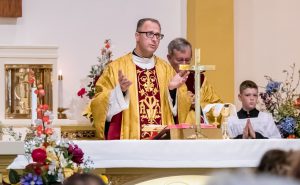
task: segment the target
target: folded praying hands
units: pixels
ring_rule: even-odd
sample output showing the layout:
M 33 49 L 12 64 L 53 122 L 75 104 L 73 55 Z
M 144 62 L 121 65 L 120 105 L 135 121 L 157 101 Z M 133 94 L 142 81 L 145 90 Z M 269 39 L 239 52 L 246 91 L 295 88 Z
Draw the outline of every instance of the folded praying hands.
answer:
M 256 136 L 255 132 L 250 121 L 250 119 L 248 119 L 246 123 L 246 126 L 244 128 L 243 135 L 243 139 L 255 139 L 256 137 Z

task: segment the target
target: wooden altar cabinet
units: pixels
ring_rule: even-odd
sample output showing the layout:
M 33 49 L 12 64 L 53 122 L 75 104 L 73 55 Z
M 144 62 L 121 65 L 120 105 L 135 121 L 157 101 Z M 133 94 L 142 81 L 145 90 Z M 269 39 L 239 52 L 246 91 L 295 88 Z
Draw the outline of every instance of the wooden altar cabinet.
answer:
M 19 153 L 20 154 L 24 154 L 25 152 L 24 146 L 24 142 L 18 141 L 14 142 L 8 141 L 0 141 L 0 185 L 2 182 L 2 178 L 3 174 L 7 176 L 8 172 L 6 169 L 9 164 L 12 163 Z
M 90 156 L 93 161 L 97 172 L 105 173 L 115 184 L 135 184 L 153 179 L 170 176 L 195 175 L 207 175 L 211 172 L 220 169 L 252 168 L 257 166 L 263 154 L 270 149 L 281 149 L 285 150 L 296 149 L 300 149 L 300 140 L 296 139 L 291 140 L 287 139 L 267 139 L 265 140 L 163 140 L 159 141 L 155 140 L 141 140 L 99 141 L 74 141 L 84 152 L 86 156 Z M 11 166 L 11 168 L 22 168 L 22 156 L 19 156 Z M 17 164 L 20 166 L 12 166 Z

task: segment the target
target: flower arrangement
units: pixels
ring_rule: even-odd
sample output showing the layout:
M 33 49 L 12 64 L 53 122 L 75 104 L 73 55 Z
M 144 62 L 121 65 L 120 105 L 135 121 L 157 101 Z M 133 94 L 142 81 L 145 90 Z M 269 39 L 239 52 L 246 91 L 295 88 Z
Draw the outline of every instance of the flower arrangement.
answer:
M 101 49 L 101 54 L 99 58 L 98 56 L 98 64 L 94 65 L 91 66 L 90 74 L 88 75 L 89 81 L 87 87 L 84 87 L 80 89 L 76 94 L 82 98 L 85 94 L 91 99 L 93 98 L 96 92 L 96 83 L 102 73 L 105 66 L 111 62 L 112 53 L 111 48 L 111 43 L 110 39 L 106 39 L 104 42 L 104 46 Z
M 298 75 L 297 74 L 298 79 L 294 82 L 295 70 L 295 63 L 291 67 L 290 71 L 286 70 L 282 70 L 286 77 L 285 81 L 281 82 L 273 80 L 270 76 L 265 76 L 268 82 L 265 88 L 265 92 L 259 94 L 262 100 L 264 108 L 273 115 L 275 122 L 281 133 L 282 137 L 287 138 L 291 138 L 300 137 L 300 98 L 299 93 L 296 92 L 299 85 L 300 79 L 300 70 L 297 71 Z
M 30 162 L 26 167 L 22 175 L 20 175 L 14 170 L 10 170 L 9 175 L 10 183 L 14 184 L 19 183 L 23 185 L 40 184 L 55 184 L 63 182 L 64 178 L 69 176 L 77 172 L 88 172 L 91 168 L 92 162 L 89 157 L 84 161 L 84 153 L 77 145 L 66 139 L 59 140 L 58 136 L 52 126 L 52 122 L 54 117 L 47 104 L 41 104 L 37 106 L 37 118 L 34 122 L 35 125 L 32 126 L 32 130 L 33 137 L 25 141 L 25 148 L 26 156 Z M 40 99 L 46 94 L 41 83 L 39 84 L 36 93 L 39 99 Z M 35 79 L 32 71 L 30 72 L 31 77 L 30 79 L 33 84 Z M 41 100 L 37 102 L 42 102 Z
M 14 131 L 13 127 L 11 126 L 10 126 L 6 128 L 2 128 L 1 125 L 1 121 L 0 123 L 0 139 L 1 141 L 1 137 L 4 135 L 11 136 L 7 139 L 10 141 L 21 141 L 22 136 L 23 135 L 19 132 Z

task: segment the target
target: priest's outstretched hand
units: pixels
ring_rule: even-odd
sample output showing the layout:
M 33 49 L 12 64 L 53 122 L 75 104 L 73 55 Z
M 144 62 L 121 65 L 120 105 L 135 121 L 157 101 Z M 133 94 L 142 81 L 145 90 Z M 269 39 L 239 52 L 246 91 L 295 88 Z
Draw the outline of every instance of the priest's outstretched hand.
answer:
M 170 80 L 169 84 L 168 88 L 169 86 L 169 90 L 173 90 L 179 87 L 186 82 L 187 79 L 190 72 L 188 71 L 181 71 L 178 73 Z
M 246 125 L 243 132 L 243 139 L 255 139 L 256 137 L 255 131 L 254 130 L 250 121 L 250 119 L 248 119 L 246 123 Z
M 122 92 L 124 93 L 128 90 L 129 86 L 133 83 L 132 82 L 128 80 L 122 72 L 120 69 L 118 72 L 118 79 Z

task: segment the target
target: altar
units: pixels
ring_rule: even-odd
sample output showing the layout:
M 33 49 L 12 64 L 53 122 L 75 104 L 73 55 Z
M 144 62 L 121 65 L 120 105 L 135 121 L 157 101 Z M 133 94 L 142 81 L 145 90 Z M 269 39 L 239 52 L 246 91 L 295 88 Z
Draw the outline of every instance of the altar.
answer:
M 25 154 L 24 143 L 25 142 L 17 141 L 13 142 L 7 141 L 1 141 L 0 139 L 0 184 L 2 184 L 2 175 L 7 173 L 6 167 L 12 162 L 14 161 L 18 154 Z
M 94 163 L 94 167 L 97 173 L 105 174 L 116 184 L 150 184 L 154 182 L 160 182 L 154 184 L 164 184 L 171 181 L 172 177 L 176 178 L 181 177 L 179 182 L 190 184 L 200 184 L 200 182 L 188 183 L 186 182 L 192 178 L 199 180 L 213 172 L 218 170 L 222 170 L 244 168 L 253 168 L 257 166 L 263 154 L 270 149 L 296 150 L 300 150 L 300 140 L 296 139 L 291 140 L 287 139 L 246 140 L 231 140 L 166 140 L 162 141 L 146 140 L 139 141 L 135 140 L 103 141 L 74 141 L 85 153 L 85 157 L 90 156 Z M 23 169 L 28 162 L 23 155 L 19 155 L 9 167 L 13 169 Z M 169 177 L 168 180 L 164 180 L 165 177 Z

